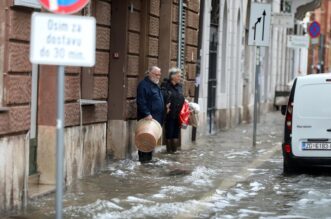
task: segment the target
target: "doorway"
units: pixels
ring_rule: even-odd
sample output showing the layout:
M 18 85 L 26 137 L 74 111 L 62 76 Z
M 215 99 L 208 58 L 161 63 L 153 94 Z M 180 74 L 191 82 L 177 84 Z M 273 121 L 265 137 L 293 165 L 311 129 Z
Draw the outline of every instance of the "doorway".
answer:
M 219 17 L 219 0 L 212 0 L 212 5 L 210 25 L 210 33 L 209 56 L 209 65 L 208 86 L 208 90 L 207 109 L 207 113 L 209 124 L 209 133 L 211 133 L 213 128 L 213 121 L 215 116 L 216 106 L 216 102 L 217 74 L 217 59 L 218 39 Z

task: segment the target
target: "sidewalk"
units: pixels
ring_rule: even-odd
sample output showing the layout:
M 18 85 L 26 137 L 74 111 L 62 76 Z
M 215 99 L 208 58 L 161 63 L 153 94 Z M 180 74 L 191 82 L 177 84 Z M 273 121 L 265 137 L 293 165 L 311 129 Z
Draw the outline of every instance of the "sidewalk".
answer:
M 100 174 L 77 181 L 67 190 L 64 196 L 64 218 L 188 218 L 197 217 L 200 212 L 210 208 L 210 202 L 215 199 L 215 194 L 219 191 L 225 191 L 251 175 L 250 169 L 256 168 L 275 155 L 281 153 L 281 146 L 284 118 L 279 111 L 260 116 L 261 121 L 257 126 L 257 142 L 256 147 L 252 147 L 252 130 L 253 124 L 243 124 L 233 129 L 210 136 L 206 136 L 199 139 L 192 146 L 191 150 L 183 150 L 175 154 L 166 154 L 164 147 L 154 155 L 155 163 L 141 165 L 138 161 L 137 157 L 133 160 L 111 161 Z M 54 194 L 30 202 L 24 217 L 34 219 L 54 218 Z

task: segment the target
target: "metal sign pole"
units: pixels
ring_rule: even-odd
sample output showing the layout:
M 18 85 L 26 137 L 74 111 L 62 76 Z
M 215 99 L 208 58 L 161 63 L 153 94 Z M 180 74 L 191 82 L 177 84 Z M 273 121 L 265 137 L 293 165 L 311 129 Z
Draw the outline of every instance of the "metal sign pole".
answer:
M 31 111 L 30 130 L 30 139 L 35 139 L 36 137 L 36 127 L 37 109 L 37 103 L 38 89 L 37 91 L 38 83 L 38 66 L 37 64 L 33 64 L 32 67 L 32 75 L 31 98 Z
M 315 70 L 314 58 L 315 60 L 314 54 L 315 48 L 313 44 L 312 46 L 312 59 L 311 70 L 311 74 L 314 74 L 315 73 L 314 69 Z
M 65 80 L 64 66 L 60 65 L 62 66 L 58 66 L 57 89 L 57 118 L 56 125 L 57 129 L 56 137 L 57 141 L 56 148 L 56 160 L 57 164 L 56 173 L 56 219 L 62 219 L 62 211 L 63 205 L 62 201 L 63 193 L 63 166 L 64 160 L 64 78 Z
M 256 48 L 256 63 L 255 80 L 255 87 L 254 104 L 254 113 L 253 130 L 253 147 L 257 146 L 256 145 L 256 132 L 257 128 L 258 110 L 257 108 L 259 96 L 259 82 L 260 64 L 260 48 L 258 45 Z

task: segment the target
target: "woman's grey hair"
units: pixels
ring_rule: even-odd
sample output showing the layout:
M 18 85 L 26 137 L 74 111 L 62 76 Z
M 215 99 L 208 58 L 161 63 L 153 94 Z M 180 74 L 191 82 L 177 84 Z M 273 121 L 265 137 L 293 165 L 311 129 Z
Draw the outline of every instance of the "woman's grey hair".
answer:
M 169 78 L 168 76 L 169 80 L 172 80 L 172 78 L 174 75 L 182 73 L 181 69 L 179 68 L 174 67 L 170 69 L 169 72 Z

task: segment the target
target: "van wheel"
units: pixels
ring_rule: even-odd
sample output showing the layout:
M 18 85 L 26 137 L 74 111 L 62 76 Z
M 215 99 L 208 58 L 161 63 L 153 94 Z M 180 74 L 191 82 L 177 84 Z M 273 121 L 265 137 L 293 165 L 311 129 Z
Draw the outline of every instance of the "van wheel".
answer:
M 283 173 L 286 174 L 293 174 L 297 172 L 298 170 L 298 168 L 290 158 L 288 158 L 284 157 L 283 160 Z

